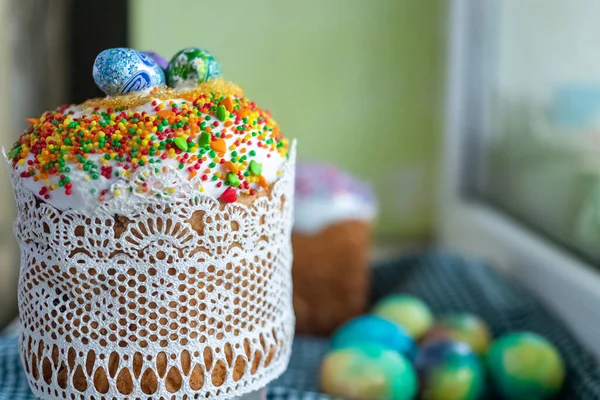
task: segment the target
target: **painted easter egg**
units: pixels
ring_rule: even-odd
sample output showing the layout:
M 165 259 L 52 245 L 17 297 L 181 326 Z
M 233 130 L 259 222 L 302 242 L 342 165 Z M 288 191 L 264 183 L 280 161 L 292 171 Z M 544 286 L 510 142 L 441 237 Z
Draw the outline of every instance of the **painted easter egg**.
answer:
M 354 399 L 385 400 L 391 399 L 398 400 L 409 400 L 415 398 L 418 388 L 418 382 L 416 374 L 411 364 L 406 358 L 395 351 L 380 345 L 372 343 L 363 343 L 355 346 L 331 351 L 324 359 L 321 370 L 321 382 L 323 391 L 335 398 Z
M 155 52 L 144 52 L 147 56 L 153 59 L 162 69 L 166 69 L 168 65 L 168 64 L 167 60 Z
M 203 49 L 193 47 L 184 49 L 175 54 L 169 63 L 167 69 L 167 75 L 169 86 L 175 89 L 193 88 L 204 82 L 221 76 L 221 72 L 219 64 L 211 53 Z
M 416 297 L 405 294 L 394 294 L 388 296 L 377 302 L 371 312 L 385 319 L 389 320 L 402 327 L 402 328 L 417 341 L 433 324 L 434 318 L 428 306 L 422 301 Z
M 117 96 L 140 91 L 161 85 L 165 85 L 165 76 L 161 67 L 150 57 L 146 54 L 129 48 L 112 48 L 103 51 L 96 57 L 93 68 L 93 77 L 96 84 L 103 92 L 110 96 Z
M 333 335 L 331 339 L 331 348 L 335 350 L 354 346 L 358 343 L 375 343 L 395 351 L 407 357 L 408 359 L 413 360 L 416 354 L 416 346 L 413 340 L 404 330 L 388 320 L 372 315 L 364 315 L 353 319 L 341 326 Z
M 421 399 L 426 400 L 474 400 L 480 398 L 484 392 L 485 375 L 483 367 L 479 359 L 466 343 L 443 340 L 430 342 L 422 346 L 417 356 L 415 364 L 421 381 Z
M 548 399 L 554 396 L 561 388 L 565 378 L 565 366 L 560 354 L 550 342 L 541 336 L 530 332 L 519 332 L 504 335 L 493 342 L 486 359 L 492 382 L 498 391 L 504 398 L 512 400 L 537 400 Z
M 423 342 L 434 340 L 447 339 L 466 343 L 471 346 L 474 352 L 480 355 L 484 355 L 490 345 L 492 336 L 488 325 L 480 318 L 472 314 L 463 313 L 447 315 L 438 320 L 434 326 L 423 336 Z

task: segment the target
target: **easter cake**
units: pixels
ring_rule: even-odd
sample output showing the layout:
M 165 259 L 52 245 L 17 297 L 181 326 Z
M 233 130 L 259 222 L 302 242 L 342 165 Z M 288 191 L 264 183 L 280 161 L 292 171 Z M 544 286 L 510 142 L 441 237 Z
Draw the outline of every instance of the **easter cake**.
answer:
M 363 312 L 367 305 L 372 228 L 372 223 L 377 211 L 377 203 L 369 187 L 346 172 L 328 164 L 304 163 L 297 165 L 294 222 L 292 238 L 294 253 L 293 271 L 294 287 L 294 307 L 296 315 L 298 332 L 325 335 L 330 333 L 347 320 Z
M 269 113 L 246 98 L 239 87 L 222 79 L 218 61 L 204 49 L 190 48 L 178 52 L 169 63 L 156 54 L 121 48 L 100 52 L 93 66 L 93 79 L 108 97 L 60 107 L 29 120 L 30 125 L 6 154 L 18 209 L 15 232 L 22 250 L 19 301 L 21 323 L 21 356 L 33 394 L 42 399 L 203 398 L 232 398 L 258 390 L 284 371 L 289 358 L 294 328 L 291 279 L 291 228 L 294 185 L 294 144 L 290 145 Z

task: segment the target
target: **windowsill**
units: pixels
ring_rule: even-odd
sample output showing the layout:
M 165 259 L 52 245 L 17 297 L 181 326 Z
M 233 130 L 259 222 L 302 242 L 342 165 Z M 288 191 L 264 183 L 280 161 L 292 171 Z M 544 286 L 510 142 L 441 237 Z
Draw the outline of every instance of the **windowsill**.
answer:
M 448 248 L 488 259 L 505 272 L 519 281 L 527 287 L 565 322 L 584 345 L 600 360 L 600 273 L 592 266 L 564 251 L 540 236 L 525 229 L 520 225 L 492 208 L 477 202 L 462 202 L 444 207 L 444 223 L 440 233 L 441 243 Z

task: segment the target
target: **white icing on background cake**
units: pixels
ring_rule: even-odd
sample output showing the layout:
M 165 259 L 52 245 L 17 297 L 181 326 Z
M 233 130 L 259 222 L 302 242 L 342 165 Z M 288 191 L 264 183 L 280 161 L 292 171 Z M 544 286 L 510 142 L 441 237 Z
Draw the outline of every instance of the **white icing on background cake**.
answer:
M 342 221 L 357 220 L 370 222 L 377 216 L 377 203 L 373 194 L 368 185 L 331 165 L 302 163 L 297 165 L 296 179 L 294 231 L 311 234 L 316 233 L 329 226 Z

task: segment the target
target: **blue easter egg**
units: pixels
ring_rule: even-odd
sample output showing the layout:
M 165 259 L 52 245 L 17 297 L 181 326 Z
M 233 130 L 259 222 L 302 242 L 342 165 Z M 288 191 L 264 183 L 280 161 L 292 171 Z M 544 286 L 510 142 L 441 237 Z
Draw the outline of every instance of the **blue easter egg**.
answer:
M 166 82 L 164 72 L 154 59 L 146 54 L 129 48 L 113 48 L 102 51 L 96 58 L 93 68 L 93 77 L 96 84 L 103 92 L 110 96 L 124 95 L 129 93 L 141 91 L 160 85 L 165 85 Z
M 390 349 L 394 350 L 413 361 L 416 354 L 416 345 L 412 338 L 401 328 L 395 324 L 382 318 L 372 315 L 364 315 L 353 319 L 341 326 L 333 335 L 331 341 L 331 349 L 340 349 L 363 343 L 376 343 Z
M 331 351 L 325 357 L 321 369 L 321 384 L 324 392 L 336 398 L 353 399 L 386 400 L 390 399 L 399 400 L 413 400 L 417 394 L 418 384 L 417 377 L 413 367 L 405 357 L 395 351 L 374 343 L 364 343 L 355 346 Z
M 479 398 L 484 394 L 485 376 L 483 367 L 479 359 L 469 346 L 465 343 L 442 340 L 425 343 L 418 353 L 415 363 L 421 382 L 421 399 L 426 400 L 474 400 Z
M 486 359 L 492 382 L 503 398 L 514 400 L 540 400 L 553 398 L 560 391 L 565 379 L 565 367 L 563 359 L 557 349 L 546 339 L 539 335 L 529 332 L 517 332 L 504 335 L 494 341 L 487 355 Z

